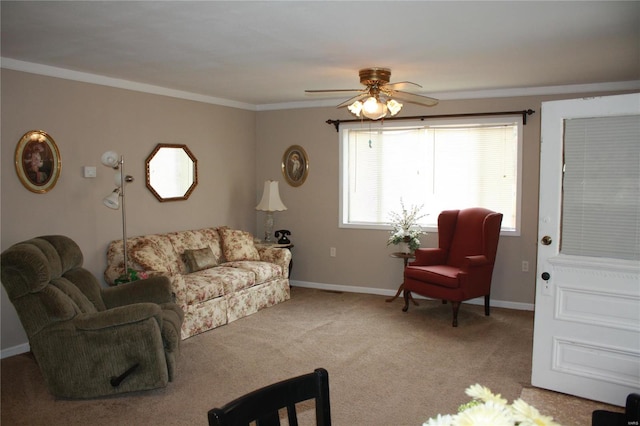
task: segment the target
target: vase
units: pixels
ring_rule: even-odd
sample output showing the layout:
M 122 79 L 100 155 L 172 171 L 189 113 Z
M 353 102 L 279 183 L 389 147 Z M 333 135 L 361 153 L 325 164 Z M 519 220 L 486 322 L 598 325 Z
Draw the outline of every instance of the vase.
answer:
M 412 237 L 406 236 L 403 239 L 403 241 L 399 243 L 400 249 L 402 253 L 406 254 L 410 254 L 411 252 L 410 246 L 411 238 Z
M 400 242 L 398 245 L 399 251 L 404 254 L 409 254 L 410 252 L 409 244 L 406 242 Z

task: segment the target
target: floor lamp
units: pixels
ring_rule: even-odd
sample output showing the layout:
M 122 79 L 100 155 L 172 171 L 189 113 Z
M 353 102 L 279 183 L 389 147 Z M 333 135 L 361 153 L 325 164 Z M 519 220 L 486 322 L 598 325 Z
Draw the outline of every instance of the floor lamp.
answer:
M 273 243 L 273 211 L 283 211 L 288 209 L 283 203 L 280 198 L 278 186 L 278 181 L 265 180 L 262 198 L 255 210 L 265 211 L 266 213 L 264 229 L 265 235 L 265 243 Z
M 133 177 L 129 175 L 125 175 L 124 168 L 124 156 L 119 156 L 115 151 L 107 151 L 102 155 L 101 160 L 102 164 L 117 170 L 114 179 L 116 187 L 111 194 L 103 199 L 103 204 L 107 207 L 116 210 L 121 207 L 122 217 L 123 246 L 124 268 L 124 276 L 127 276 L 128 272 L 127 238 L 126 227 L 125 189 L 125 184 L 134 181 Z

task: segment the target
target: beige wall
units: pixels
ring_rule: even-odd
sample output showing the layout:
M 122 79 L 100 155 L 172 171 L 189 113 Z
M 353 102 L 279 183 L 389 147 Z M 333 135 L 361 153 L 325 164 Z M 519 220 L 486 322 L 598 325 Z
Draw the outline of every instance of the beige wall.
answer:
M 122 237 L 121 212 L 104 207 L 101 200 L 114 189 L 113 170 L 101 165 L 100 158 L 103 152 L 111 149 L 125 155 L 125 171 L 136 179 L 127 186 L 127 228 L 129 236 L 218 225 L 227 225 L 255 231 L 256 178 L 255 112 L 23 73 L 2 69 L 1 74 L 2 93 L 1 104 L 1 250 L 6 249 L 12 244 L 35 236 L 49 234 L 65 234 L 74 239 L 83 250 L 86 267 L 101 278 L 106 264 L 106 248 L 109 241 Z M 159 203 L 145 186 L 145 160 L 157 143 L 186 143 L 198 160 L 199 184 L 187 201 Z M 22 135 L 29 130 L 44 130 L 52 136 L 60 151 L 62 163 L 61 175 L 55 187 L 47 194 L 34 194 L 23 187 L 16 174 L 14 164 L 15 147 Z M 3 287 L 1 306 L 1 348 L 6 349 L 26 342 L 26 337 Z M 96 166 L 97 179 L 83 178 L 82 166 Z
M 14 243 L 42 234 L 65 234 L 74 239 L 83 249 L 86 267 L 101 278 L 106 262 L 105 252 L 108 242 L 121 237 L 121 212 L 104 208 L 101 201 L 113 188 L 113 171 L 100 164 L 100 155 L 109 148 L 125 155 L 126 171 L 137 180 L 127 186 L 127 224 L 129 236 L 221 225 L 236 227 L 261 235 L 264 213 L 254 211 L 266 179 L 280 180 L 281 198 L 289 210 L 275 214 L 275 229 L 288 228 L 294 245 L 293 283 L 384 294 L 393 294 L 401 281 L 402 261 L 388 257 L 394 248 L 386 246 L 387 231 L 338 229 L 338 134 L 333 126 L 325 123 L 328 118 L 350 119 L 347 110 L 330 107 L 255 112 L 24 73 L 2 69 L 1 74 L 2 93 L 1 148 L 0 250 L 4 250 Z M 531 109 L 537 110 L 524 128 L 524 147 L 522 236 L 501 238 L 493 284 L 492 299 L 513 306 L 531 306 L 534 301 L 538 187 L 540 106 L 542 101 L 579 97 L 579 95 L 446 101 L 429 109 L 406 105 L 404 115 L 460 113 Z M 199 184 L 188 201 L 159 203 L 144 185 L 144 161 L 157 143 L 186 143 L 198 160 Z M 25 132 L 38 129 L 48 132 L 57 143 L 62 159 L 62 173 L 56 186 L 48 194 L 35 194 L 26 190 L 18 180 L 13 163 L 16 144 Z M 309 155 L 310 170 L 308 180 L 298 188 L 290 187 L 280 173 L 281 158 L 286 148 L 294 144 L 302 145 Z M 6 350 L 28 342 L 3 288 L 1 292 L 1 349 Z M 82 178 L 82 166 L 96 166 L 98 175 L 95 179 Z M 423 237 L 423 246 L 436 246 L 436 234 Z M 529 260 L 531 273 L 521 272 L 521 260 Z M 329 247 L 336 247 L 337 257 L 329 257 Z
M 286 228 L 292 231 L 291 240 L 295 244 L 292 280 L 315 284 L 319 283 L 339 288 L 364 287 L 380 293 L 395 291 L 402 280 L 402 261 L 388 256 L 398 248 L 386 246 L 388 231 L 382 231 L 338 228 L 339 142 L 335 126 L 324 123 L 328 119 L 350 119 L 348 111 L 332 108 L 260 112 L 257 122 L 257 153 L 258 159 L 257 176 L 258 182 L 268 178 L 281 180 L 281 198 L 289 210 L 275 214 L 275 229 Z M 439 114 L 534 109 L 537 113 L 528 117 L 528 123 L 524 128 L 524 151 L 522 221 L 523 229 L 520 237 L 501 237 L 492 289 L 492 300 L 511 302 L 511 306 L 533 303 L 535 281 L 533 272 L 524 273 L 520 270 L 523 259 L 529 261 L 533 271 L 536 257 L 540 99 L 533 98 L 465 101 L 442 101 L 438 106 L 427 109 L 406 105 L 402 113 L 407 116 L 425 114 Z M 302 186 L 295 188 L 285 183 L 279 172 L 282 153 L 292 144 L 300 144 L 309 156 L 310 169 L 308 178 Z M 437 234 L 433 233 L 422 238 L 422 246 L 437 246 Z M 336 257 L 330 257 L 330 247 L 336 247 Z M 399 310 L 402 302 L 397 302 Z
M 395 248 L 386 246 L 388 231 L 381 231 L 338 228 L 339 145 L 338 134 L 333 125 L 326 124 L 326 119 L 352 119 L 347 110 L 331 108 L 267 111 L 259 112 L 257 122 L 257 184 L 267 179 L 280 179 L 281 197 L 288 210 L 276 213 L 274 229 L 289 228 L 294 248 L 293 284 L 308 285 L 340 290 L 393 294 L 402 280 L 402 261 L 388 256 Z M 504 236 L 500 239 L 492 286 L 492 299 L 496 305 L 519 308 L 530 308 L 534 302 L 536 255 L 541 102 L 565 98 L 577 98 L 582 95 L 563 95 L 448 101 L 442 101 L 436 106 L 429 109 L 406 104 L 402 114 L 406 116 L 502 111 L 517 111 L 532 109 L 537 112 L 528 117 L 524 132 L 522 215 L 522 230 L 520 236 Z M 309 176 L 302 186 L 295 188 L 285 182 L 280 172 L 281 157 L 285 150 L 292 144 L 302 145 L 309 157 Z M 437 234 L 433 233 L 422 238 L 422 246 L 437 247 Z M 529 262 L 529 272 L 522 272 L 522 260 Z M 336 257 L 330 257 L 330 247 L 336 247 Z M 257 228 L 262 229 L 262 217 L 258 217 Z M 396 301 L 400 310 L 401 302 Z

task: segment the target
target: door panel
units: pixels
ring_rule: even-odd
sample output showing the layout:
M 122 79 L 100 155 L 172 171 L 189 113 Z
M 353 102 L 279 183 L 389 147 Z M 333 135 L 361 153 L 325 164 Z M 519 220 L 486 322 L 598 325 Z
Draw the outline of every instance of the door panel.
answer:
M 640 129 L 640 94 L 625 95 L 542 103 L 539 228 L 532 385 L 616 405 L 623 406 L 629 393 L 640 392 L 640 261 L 565 254 L 561 251 L 563 204 L 575 186 L 563 188 L 563 170 L 567 167 L 584 166 L 584 164 L 564 164 L 565 145 L 573 138 L 565 138 L 566 120 L 578 118 L 632 116 L 632 127 Z M 630 214 L 636 214 L 640 201 L 637 184 L 624 192 L 625 204 L 630 206 Z M 595 173 L 613 173 L 618 170 L 603 170 L 585 162 L 585 185 L 594 180 Z M 604 132 L 603 140 L 599 142 L 616 151 L 617 137 L 608 137 L 610 132 Z M 601 215 L 598 223 L 616 225 L 616 218 L 611 215 Z M 640 168 L 640 156 L 630 163 Z M 636 221 L 635 226 L 640 228 L 640 222 Z M 571 244 L 576 244 L 575 234 Z

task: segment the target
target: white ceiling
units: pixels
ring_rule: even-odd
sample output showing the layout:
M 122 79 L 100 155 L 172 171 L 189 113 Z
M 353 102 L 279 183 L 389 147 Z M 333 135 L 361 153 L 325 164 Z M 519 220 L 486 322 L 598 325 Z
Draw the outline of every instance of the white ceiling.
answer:
M 360 88 L 358 70 L 365 67 L 386 67 L 392 69 L 392 81 L 414 81 L 424 87 L 415 92 L 444 99 L 460 92 L 496 92 L 573 85 L 604 85 L 635 89 L 640 87 L 640 1 L 557 2 L 361 1 L 153 1 L 131 2 L 99 1 L 1 1 L 1 67 L 59 75 L 70 69 L 76 77 L 96 75 L 179 91 L 238 106 L 258 109 L 322 100 L 328 96 L 304 94 L 305 89 Z M 349 98 L 333 94 L 331 99 Z

